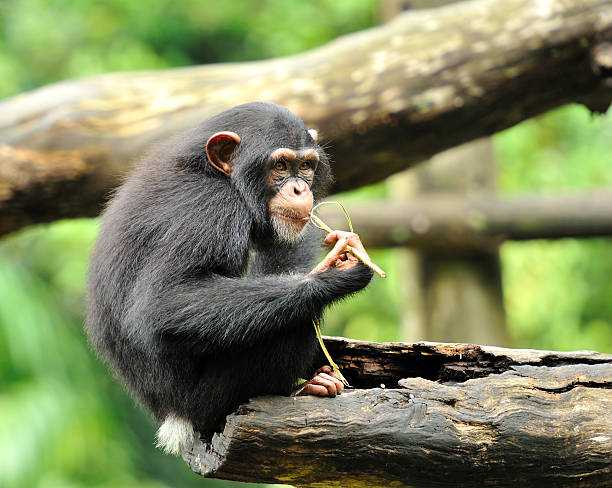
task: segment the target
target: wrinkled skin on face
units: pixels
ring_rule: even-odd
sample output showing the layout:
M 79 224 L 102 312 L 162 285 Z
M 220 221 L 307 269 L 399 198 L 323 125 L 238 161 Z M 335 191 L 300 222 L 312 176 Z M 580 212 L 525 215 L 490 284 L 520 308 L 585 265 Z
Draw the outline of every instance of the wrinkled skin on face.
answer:
M 270 155 L 269 160 L 270 171 L 269 176 L 269 186 L 276 192 L 269 202 L 269 212 L 272 225 L 279 240 L 289 242 L 298 238 L 301 234 L 309 220 L 309 215 L 313 205 L 313 195 L 310 189 L 312 184 L 319 159 L 317 152 L 313 149 L 298 151 L 286 148 L 278 148 Z

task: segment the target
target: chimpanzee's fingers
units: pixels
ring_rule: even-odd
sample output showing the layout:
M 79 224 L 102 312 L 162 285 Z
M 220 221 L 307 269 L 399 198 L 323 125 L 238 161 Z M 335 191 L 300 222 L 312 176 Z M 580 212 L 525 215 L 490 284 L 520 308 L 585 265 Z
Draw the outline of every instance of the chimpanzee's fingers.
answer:
M 336 385 L 336 388 L 338 392 L 344 390 L 344 384 L 337 378 L 337 374 L 336 373 L 331 366 L 327 365 L 324 365 L 315 371 L 315 375 L 322 373 L 327 373 L 325 374 L 329 375 Z
M 329 373 L 331 374 L 324 373 L 320 373 L 319 376 L 322 376 L 326 378 L 324 379 L 328 379 L 334 383 L 336 390 L 337 394 L 340 394 L 343 389 L 344 391 L 344 386 L 342 382 L 336 377 L 334 372 Z
M 323 259 L 310 273 L 311 275 L 319 273 L 335 267 L 336 263 L 346 247 L 347 243 L 347 239 L 343 237 L 336 242 L 334 247 Z
M 324 261 L 328 262 L 332 264 L 344 253 L 347 245 L 348 244 L 348 240 L 345 236 L 341 236 L 336 242 L 334 246 L 330 252 L 325 257 Z
M 342 238 L 348 238 L 355 235 L 357 235 L 351 232 L 349 232 L 336 230 L 327 234 L 326 238 L 325 238 L 324 242 L 328 244 L 332 244 Z
M 302 387 L 292 394 L 292 396 L 304 396 L 308 395 L 323 396 L 329 396 L 334 397 L 339 394 L 344 390 L 344 386 L 340 380 L 336 376 L 336 374 L 329 365 L 324 365 L 316 371 L 312 379 L 302 384 Z
M 311 379 L 308 383 L 315 385 L 319 385 L 325 387 L 327 391 L 327 394 L 331 397 L 335 397 L 337 393 L 337 389 L 332 377 L 324 373 L 321 373 Z
M 319 396 L 329 396 L 328 391 L 326 387 L 321 385 L 317 385 L 307 382 L 299 390 L 292 394 L 292 396 L 306 396 L 310 395 Z
M 329 233 L 326 237 L 325 242 L 331 244 L 335 242 L 339 242 L 340 239 L 345 238 L 348 244 L 363 255 L 363 257 L 370 261 L 372 260 L 367 253 L 358 235 L 352 232 L 340 231 L 336 230 Z M 344 260 L 343 257 L 339 257 L 339 259 Z
M 358 234 L 353 233 L 347 236 L 348 244 L 354 248 L 365 253 L 365 249 Z
M 366 257 L 371 261 L 371 258 L 370 258 L 361 241 L 359 236 L 356 234 L 352 234 L 349 236 L 347 236 L 348 240 L 348 244 L 356 250 L 358 251 Z
M 329 233 L 328 233 L 323 241 L 327 244 L 331 244 L 336 242 L 340 237 L 340 232 L 338 231 L 333 231 Z

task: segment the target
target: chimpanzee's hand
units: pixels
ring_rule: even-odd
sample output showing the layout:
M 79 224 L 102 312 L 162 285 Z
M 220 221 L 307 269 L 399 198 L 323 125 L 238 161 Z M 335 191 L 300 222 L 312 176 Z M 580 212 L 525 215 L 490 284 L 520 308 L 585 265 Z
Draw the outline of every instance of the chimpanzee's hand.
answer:
M 327 396 L 334 397 L 339 394 L 344 390 L 344 386 L 340 380 L 336 376 L 331 367 L 326 365 L 318 369 L 310 380 L 302 384 L 291 396 L 305 396 L 309 395 L 320 396 Z
M 362 253 L 370 259 L 358 235 L 352 232 L 338 231 L 333 231 L 326 236 L 325 243 L 330 244 L 335 244 L 332 250 L 326 256 L 309 274 L 316 274 L 331 269 L 348 270 L 360 262 L 353 254 L 345 251 L 347 245 L 349 245 Z

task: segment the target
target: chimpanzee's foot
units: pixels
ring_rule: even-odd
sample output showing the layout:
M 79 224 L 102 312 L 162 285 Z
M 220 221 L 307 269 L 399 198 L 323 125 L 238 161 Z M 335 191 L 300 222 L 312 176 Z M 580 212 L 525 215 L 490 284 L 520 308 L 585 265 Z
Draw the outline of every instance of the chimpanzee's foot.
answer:
M 344 385 L 342 383 L 335 375 L 331 367 L 326 365 L 318 369 L 310 380 L 301 384 L 291 396 L 304 396 L 309 395 L 334 397 L 344 389 Z

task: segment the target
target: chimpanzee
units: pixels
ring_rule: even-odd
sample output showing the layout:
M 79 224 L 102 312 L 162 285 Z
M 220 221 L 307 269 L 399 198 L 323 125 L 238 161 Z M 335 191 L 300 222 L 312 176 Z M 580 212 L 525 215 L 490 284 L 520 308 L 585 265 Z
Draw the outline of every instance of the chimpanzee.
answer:
M 307 394 L 336 396 L 343 388 L 328 366 L 315 369 L 325 363 L 314 332 L 313 320 L 321 317 L 325 305 L 366 287 L 372 276 L 370 269 L 344 251 L 347 243 L 365 252 L 357 234 L 334 231 L 324 241 L 335 246 L 314 269 L 321 233 L 307 224 L 313 203 L 322 197 L 332 181 L 328 159 L 316 140 L 316 132 L 307 130 L 300 119 L 287 109 L 271 103 L 255 102 L 228 109 L 153 151 L 141 161 L 114 195 L 104 213 L 89 272 L 86 330 L 93 346 L 138 400 L 147 407 L 161 425 L 157 442 L 171 453 L 190 448 L 196 432 L 206 441 L 221 428 L 227 414 L 251 397 L 264 394 Z M 298 389 L 298 378 L 313 378 Z

